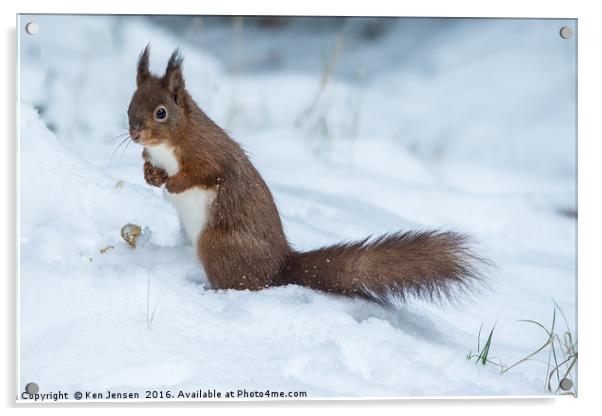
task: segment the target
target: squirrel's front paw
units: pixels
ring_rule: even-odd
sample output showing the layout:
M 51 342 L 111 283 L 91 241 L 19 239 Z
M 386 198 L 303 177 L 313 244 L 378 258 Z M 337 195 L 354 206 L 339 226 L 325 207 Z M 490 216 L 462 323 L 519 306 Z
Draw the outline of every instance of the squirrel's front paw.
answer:
M 189 188 L 189 185 L 186 176 L 179 173 L 175 175 L 168 178 L 166 182 L 166 189 L 171 193 L 177 194 L 182 192 Z
M 167 172 L 163 169 L 155 167 L 148 161 L 144 163 L 144 176 L 147 183 L 153 186 L 159 187 L 166 183 L 168 177 Z

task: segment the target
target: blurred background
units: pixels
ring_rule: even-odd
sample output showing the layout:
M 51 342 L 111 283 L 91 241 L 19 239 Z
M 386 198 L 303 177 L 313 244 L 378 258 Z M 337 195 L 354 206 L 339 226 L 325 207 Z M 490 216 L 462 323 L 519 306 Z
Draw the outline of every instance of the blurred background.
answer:
M 560 27 L 569 26 L 576 32 L 575 20 L 411 18 L 186 16 L 122 17 L 118 16 L 36 16 L 41 31 L 37 36 L 22 36 L 20 97 L 36 106 L 47 124 L 97 165 L 113 150 L 89 146 L 89 141 L 115 136 L 126 128 L 125 109 L 134 89 L 135 61 L 143 46 L 151 42 L 153 67 L 160 73 L 172 49 L 181 47 L 186 57 L 186 74 L 189 89 L 205 111 L 238 138 L 248 131 L 279 127 L 302 133 L 310 146 L 325 157 L 344 161 L 345 142 L 372 137 L 386 138 L 428 164 L 453 161 L 567 177 L 575 176 L 576 36 L 564 40 L 559 34 Z

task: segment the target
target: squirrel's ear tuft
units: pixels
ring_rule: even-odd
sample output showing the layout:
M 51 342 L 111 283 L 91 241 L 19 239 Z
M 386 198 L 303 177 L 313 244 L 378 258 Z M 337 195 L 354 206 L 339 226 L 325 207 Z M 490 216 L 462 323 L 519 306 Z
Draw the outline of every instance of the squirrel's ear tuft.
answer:
M 165 87 L 173 96 L 176 102 L 178 104 L 185 86 L 182 69 L 183 58 L 179 49 L 176 49 L 172 54 L 168 62 L 163 80 Z
M 140 55 L 138 61 L 136 82 L 138 87 L 139 86 L 150 78 L 151 76 L 149 69 L 149 64 L 150 44 L 148 44 Z

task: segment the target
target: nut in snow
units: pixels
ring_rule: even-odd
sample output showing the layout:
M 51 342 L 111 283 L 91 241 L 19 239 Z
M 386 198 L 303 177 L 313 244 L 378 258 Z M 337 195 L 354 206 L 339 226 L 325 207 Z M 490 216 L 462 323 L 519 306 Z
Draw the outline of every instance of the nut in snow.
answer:
M 139 225 L 128 223 L 121 228 L 121 236 L 131 247 L 136 248 L 137 243 L 139 238 L 142 233 L 142 229 Z
M 150 229 L 147 227 L 142 228 L 141 226 L 132 223 L 128 223 L 121 228 L 121 235 L 124 240 L 133 248 L 146 243 L 150 241 L 151 233 Z

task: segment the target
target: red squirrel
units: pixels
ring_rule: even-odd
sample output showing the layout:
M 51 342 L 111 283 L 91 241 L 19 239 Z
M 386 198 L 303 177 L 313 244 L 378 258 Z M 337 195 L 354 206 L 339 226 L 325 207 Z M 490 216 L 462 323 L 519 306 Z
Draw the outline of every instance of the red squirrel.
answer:
M 391 304 L 412 295 L 431 297 L 450 294 L 456 288 L 465 288 L 482 277 L 479 266 L 487 262 L 474 253 L 463 234 L 442 231 L 396 232 L 372 239 L 343 243 L 306 252 L 293 250 L 284 233 L 281 220 L 270 190 L 239 144 L 231 138 L 200 109 L 186 89 L 182 69 L 183 59 L 178 49 L 171 55 L 163 76 L 156 76 L 149 71 L 149 46 L 139 55 L 136 80 L 137 86 L 128 109 L 129 131 L 132 140 L 143 146 L 144 177 L 149 184 L 158 187 L 165 186 L 165 195 L 175 206 L 185 231 L 195 248 L 213 289 L 257 290 L 280 285 L 295 284 L 334 294 L 367 299 L 382 304 Z

